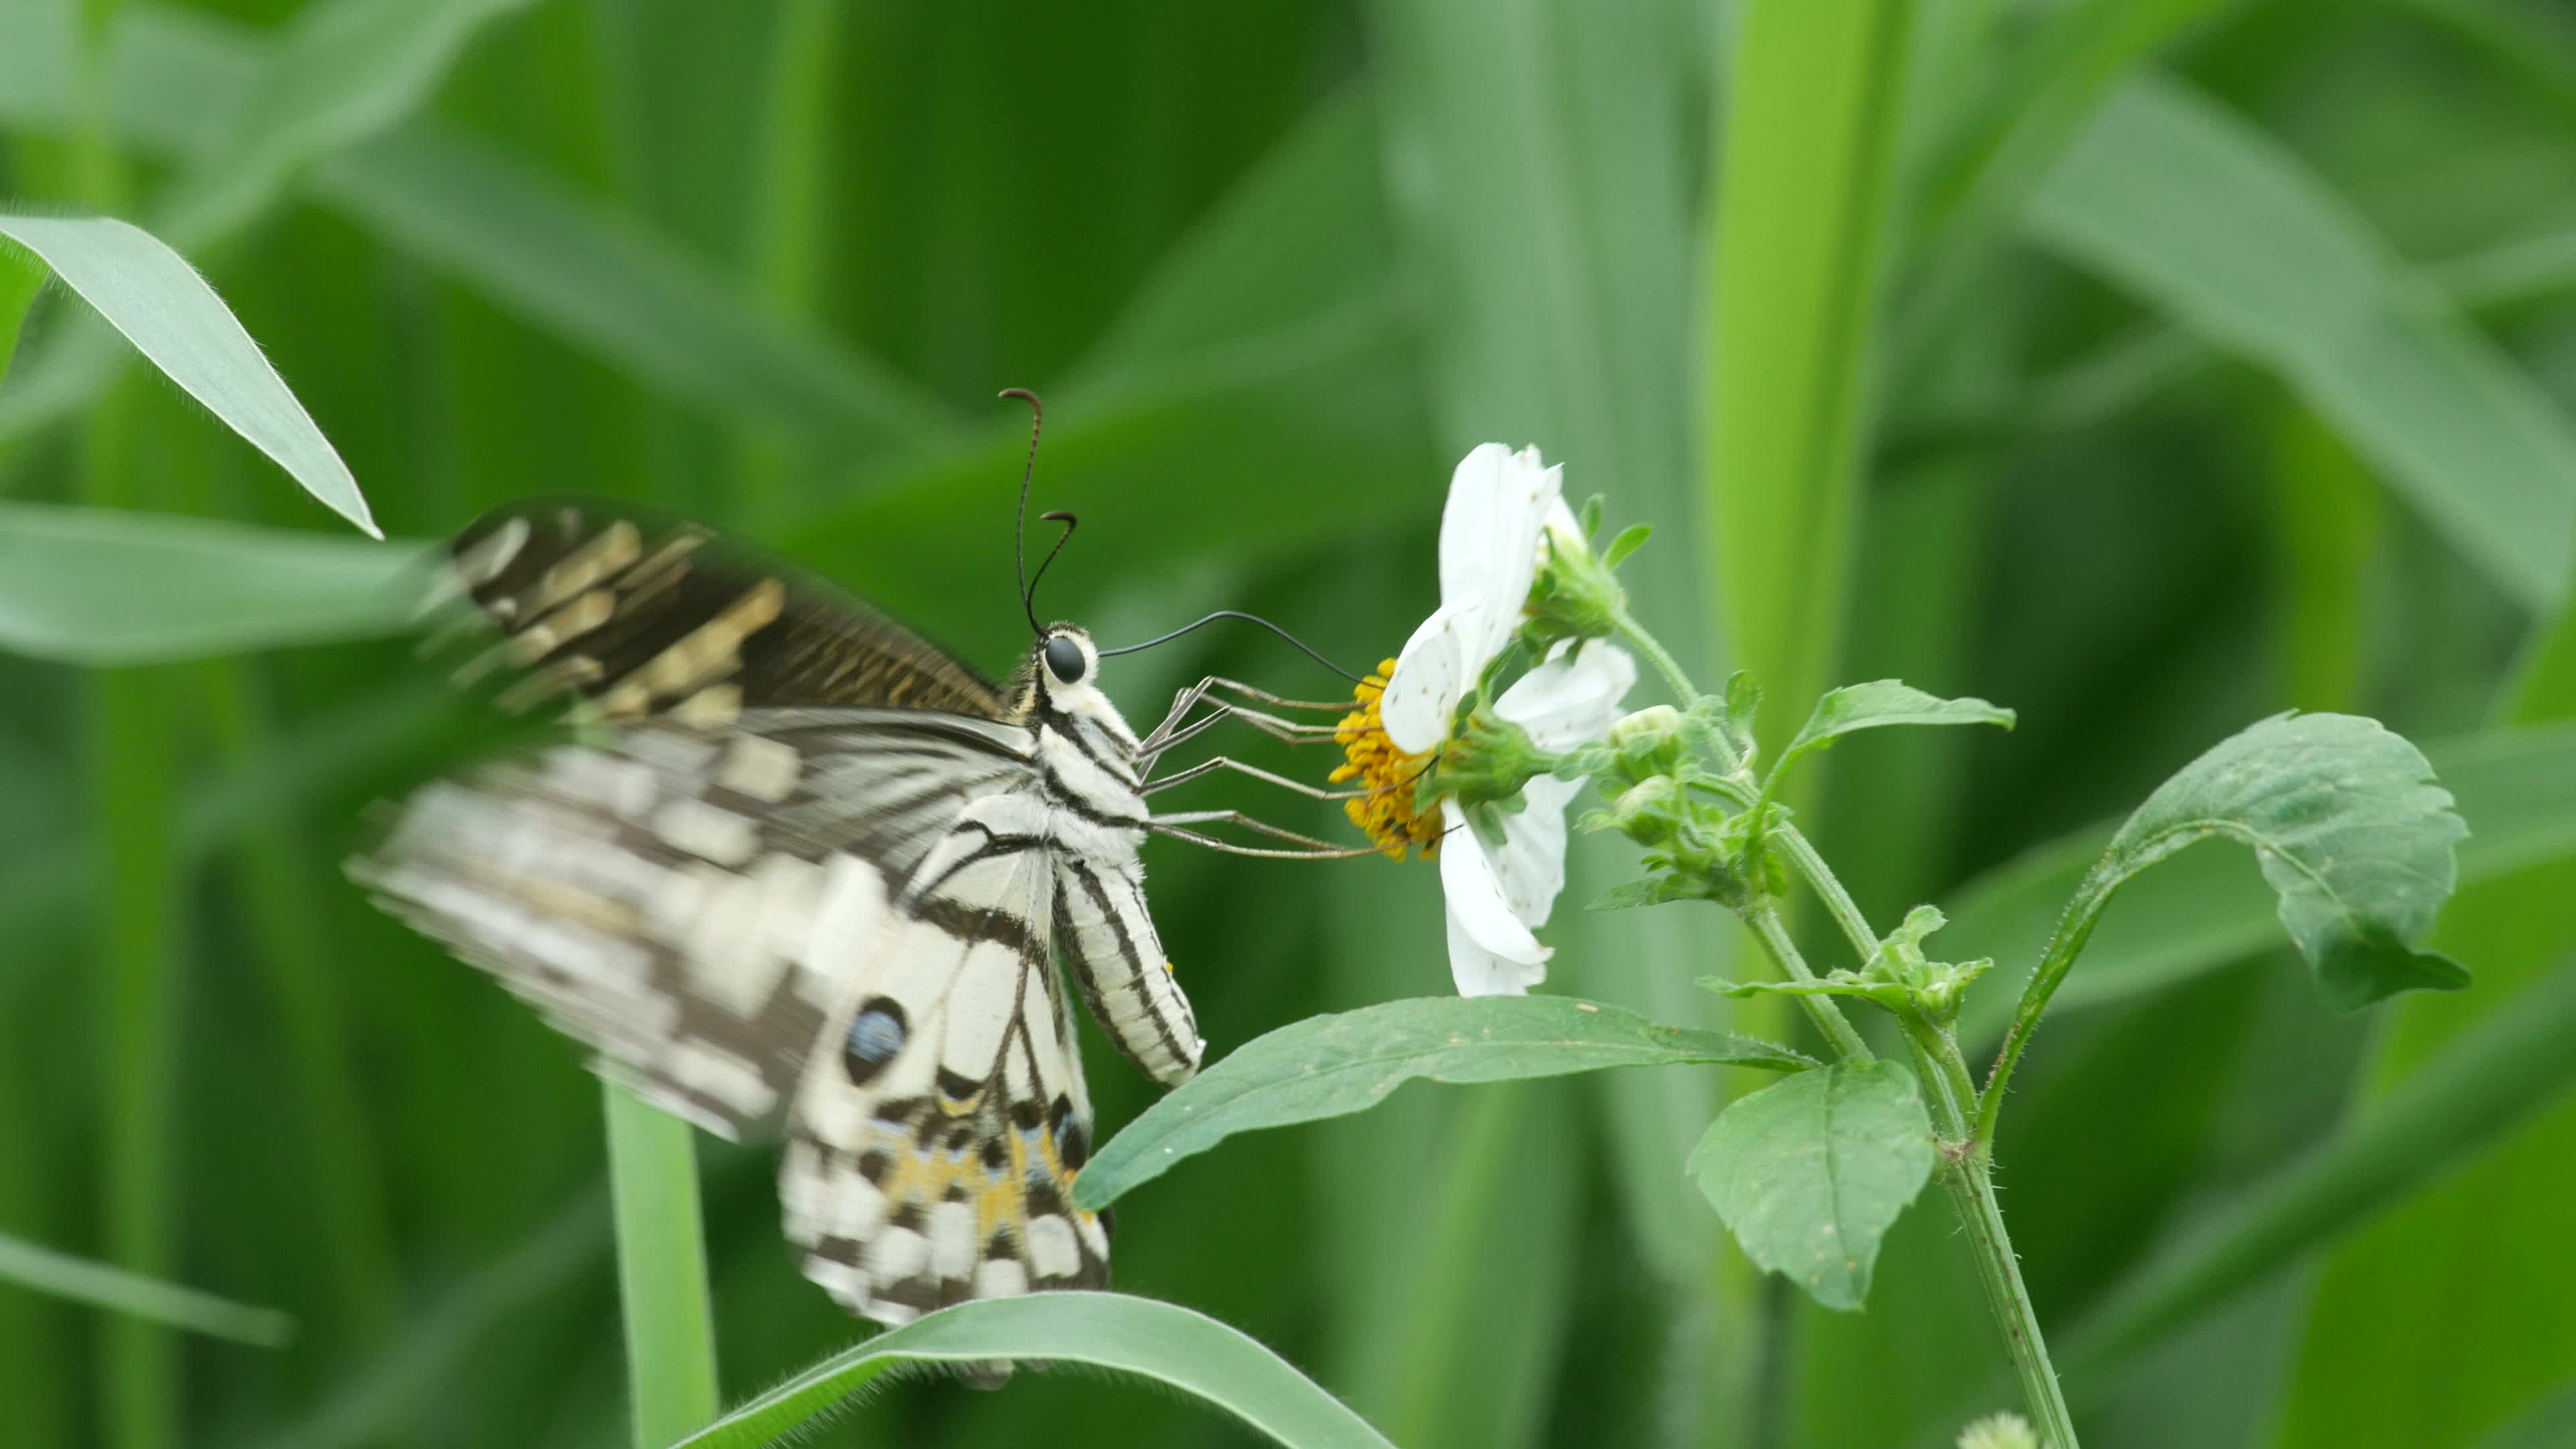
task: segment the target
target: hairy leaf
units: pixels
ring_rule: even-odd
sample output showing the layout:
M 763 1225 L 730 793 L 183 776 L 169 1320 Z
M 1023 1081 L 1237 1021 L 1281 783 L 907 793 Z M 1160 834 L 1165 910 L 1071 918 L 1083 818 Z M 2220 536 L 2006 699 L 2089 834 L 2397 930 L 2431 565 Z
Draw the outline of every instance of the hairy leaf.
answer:
M 2015 712 L 1975 698 L 1944 699 L 1890 678 L 1836 688 L 1821 696 L 1804 725 L 1786 746 L 1772 772 L 1775 777 L 1784 772 L 1797 757 L 1808 750 L 1825 747 L 1838 737 L 1866 729 L 1892 726 L 1994 724 L 2010 729 L 2016 722 Z
M 1612 1067 L 1714 1063 L 1796 1070 L 1815 1064 L 1796 1051 L 1739 1035 L 1663 1026 L 1622 1008 L 1556 997 L 1435 998 L 1405 1000 L 1306 1019 L 1257 1038 L 1158 1102 L 1099 1150 L 1075 1182 L 1076 1204 L 1093 1210 L 1234 1133 L 1346 1115 L 1372 1107 L 1408 1079 L 1466 1083 L 1555 1076 Z
M 2408 988 L 2458 989 L 2468 983 L 2467 971 L 2441 955 L 2414 947 L 2456 885 L 2455 845 L 2468 831 L 2420 751 L 2369 719 L 2338 714 L 2282 715 L 2265 720 L 2212 748 L 2157 789 L 2114 837 L 2082 899 L 2103 902 L 2120 882 L 2197 841 L 2220 836 L 2252 847 L 2277 898 L 2280 921 L 2312 965 L 2328 1003 L 2349 1011 Z
M 817 1364 L 688 1438 L 678 1449 L 748 1449 L 796 1431 L 883 1373 L 908 1364 L 972 1365 L 997 1360 L 1077 1363 L 1148 1379 L 1204 1400 L 1291 1449 L 1392 1449 L 1364 1420 L 1263 1345 L 1223 1323 L 1176 1305 L 1104 1292 L 1053 1292 L 960 1304 L 882 1334 Z
M 1689 1169 L 1753 1262 L 1791 1278 L 1828 1309 L 1857 1310 L 1865 1300 L 1881 1237 L 1927 1182 L 1936 1160 L 1930 1121 L 1914 1079 L 1900 1063 L 1884 1060 L 1863 1064 L 1846 1062 L 1788 1078 L 1731 1104 L 1713 1123 L 1690 1158 Z

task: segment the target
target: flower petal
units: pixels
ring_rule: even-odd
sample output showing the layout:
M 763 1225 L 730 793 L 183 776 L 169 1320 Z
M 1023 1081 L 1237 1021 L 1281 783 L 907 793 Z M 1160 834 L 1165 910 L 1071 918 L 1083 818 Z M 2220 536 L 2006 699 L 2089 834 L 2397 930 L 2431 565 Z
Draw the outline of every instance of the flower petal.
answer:
M 1515 453 L 1491 442 L 1474 448 L 1456 467 L 1443 513 L 1439 550 L 1442 605 L 1461 611 L 1462 662 L 1469 677 L 1479 674 L 1515 631 L 1536 572 L 1541 527 L 1561 492 L 1561 470 L 1544 466 L 1535 447 Z
M 1453 978 L 1460 996 L 1524 995 L 1545 977 L 1545 965 L 1511 961 L 1483 948 L 1464 928 L 1454 908 L 1447 915 L 1447 933 Z
M 1410 755 L 1428 752 L 1447 738 L 1453 713 L 1468 684 L 1457 612 L 1444 604 L 1417 627 L 1400 652 L 1380 702 L 1380 718 L 1390 742 Z
M 1550 651 L 1549 657 L 1508 688 L 1494 704 L 1494 714 L 1521 727 L 1540 749 L 1558 753 L 1601 738 L 1619 715 L 1619 701 L 1635 682 L 1637 667 L 1626 649 L 1594 638 L 1569 655 L 1563 641 Z
M 1532 928 L 1545 924 L 1554 901 L 1564 888 L 1567 841 L 1565 809 L 1581 784 L 1540 775 L 1527 782 L 1523 789 L 1524 806 L 1520 812 L 1501 817 L 1504 844 L 1488 851 L 1489 861 L 1503 896 L 1518 920 Z
M 1454 942 L 1460 931 L 1481 951 L 1527 968 L 1540 968 L 1552 952 L 1540 944 L 1514 912 L 1483 841 L 1467 823 L 1464 810 L 1454 799 L 1444 799 L 1440 804 L 1448 831 L 1441 843 L 1439 862 Z M 1465 974 L 1453 945 L 1453 972 L 1460 972 L 1463 991 Z

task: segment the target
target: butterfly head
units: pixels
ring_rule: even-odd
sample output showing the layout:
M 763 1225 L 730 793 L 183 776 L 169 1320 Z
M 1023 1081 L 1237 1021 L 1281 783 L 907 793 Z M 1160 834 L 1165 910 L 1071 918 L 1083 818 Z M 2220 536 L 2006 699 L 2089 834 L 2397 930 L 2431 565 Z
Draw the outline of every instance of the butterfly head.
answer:
M 1047 625 L 1033 644 L 1022 669 L 1023 699 L 1055 715 L 1094 720 L 1118 720 L 1117 711 L 1097 685 L 1101 657 L 1089 633 L 1078 625 L 1060 622 Z

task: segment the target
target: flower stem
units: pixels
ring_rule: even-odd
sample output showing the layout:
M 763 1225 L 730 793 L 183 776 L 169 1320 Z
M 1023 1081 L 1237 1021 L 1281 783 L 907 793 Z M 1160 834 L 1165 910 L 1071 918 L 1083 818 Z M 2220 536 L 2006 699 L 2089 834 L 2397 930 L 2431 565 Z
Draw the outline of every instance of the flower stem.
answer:
M 1856 952 L 1859 965 L 1865 966 L 1881 942 L 1850 894 L 1811 843 L 1794 825 L 1782 821 L 1771 828 L 1770 837 L 1791 865 L 1807 880 Z
M 1981 1097 L 1951 1030 L 1917 1018 L 1904 1023 L 1941 1143 L 1940 1177 L 1974 1251 L 1980 1277 L 2044 1449 L 2078 1449 L 2073 1424 L 1993 1190 L 1990 1146 L 2001 1072 Z M 1809 883 L 1864 965 L 1881 944 L 1856 902 L 1809 840 L 1794 826 L 1783 822 L 1770 830 L 1767 842 Z M 1788 978 L 1803 983 L 1815 980 L 1774 905 L 1759 898 L 1738 914 Z M 1844 1060 L 1867 1063 L 1875 1056 L 1830 995 L 1801 993 L 1798 1000 Z M 1658 641 L 1622 609 L 1613 619 L 1621 636 L 1649 661 L 1685 706 L 1700 698 L 1694 684 Z M 1745 809 L 1757 806 L 1762 796 L 1742 774 L 1708 786 Z M 1726 771 L 1741 772 L 1743 761 L 1723 760 Z M 2015 1049 L 2008 1047 L 2001 1070 L 2008 1070 Z M 2028 1023 L 2015 1023 L 2025 1037 Z
M 1989 1159 L 1981 1152 L 1969 1151 L 1957 1157 L 1945 1150 L 1939 1174 L 1971 1246 L 1979 1275 L 2044 1449 L 2077 1449 L 2076 1432 L 1993 1190 Z M 1959 1127 L 1944 1125 L 1945 1137 Z
M 1776 909 L 1766 902 L 1743 911 L 1742 918 L 1784 973 L 1796 982 L 1807 983 L 1817 979 L 1804 961 Z M 1831 997 L 1819 994 L 1799 994 L 1798 999 L 1817 1026 L 1845 1059 L 1864 1063 L 1874 1060 L 1874 1054 Z
M 1697 688 L 1667 650 L 1623 608 L 1616 611 L 1613 621 L 1621 635 L 1644 656 L 1662 677 L 1681 705 L 1686 707 L 1701 697 Z
M 1991 1177 L 1990 1130 L 1980 1131 L 1982 1101 L 1952 1031 L 1917 1018 L 1904 1022 L 1941 1143 L 1940 1177 L 1971 1245 L 1981 1282 L 2024 1392 L 2026 1403 L 2046 1449 L 2077 1449 L 2072 1421 L 1994 1194 Z M 1846 888 L 1803 834 L 1785 823 L 1772 832 L 1772 842 L 1814 890 L 1865 963 L 1879 941 Z M 1814 980 L 1773 906 L 1764 902 L 1742 913 L 1747 924 L 1793 981 Z M 1868 1062 L 1872 1054 L 1829 997 L 1808 995 L 1799 998 L 1845 1059 Z

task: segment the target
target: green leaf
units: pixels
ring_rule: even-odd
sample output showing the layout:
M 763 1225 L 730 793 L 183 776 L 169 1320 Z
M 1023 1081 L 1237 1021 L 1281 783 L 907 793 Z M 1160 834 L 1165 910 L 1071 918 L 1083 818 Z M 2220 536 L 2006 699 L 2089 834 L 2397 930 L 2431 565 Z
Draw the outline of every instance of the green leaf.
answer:
M 688 1123 L 648 1104 L 625 1087 L 603 1079 L 600 1086 L 606 1130 L 633 1442 L 641 1449 L 653 1449 L 710 1422 L 720 1402 L 693 1129 Z
M 680 1443 L 675 1449 L 749 1449 L 794 1433 L 882 1374 L 909 1364 L 970 1365 L 998 1359 L 1083 1365 L 1146 1379 L 1200 1398 L 1291 1449 L 1393 1449 L 1366 1422 L 1263 1345 L 1223 1323 L 1175 1305 L 1110 1293 L 1053 1292 L 959 1304 L 887 1332 L 817 1364 Z
M 75 87 L 80 71 L 79 8 L 65 0 L 23 1 L 0 7 L 0 123 L 18 125 L 51 119 L 67 113 L 76 102 Z
M 2069 978 L 2052 1002 L 2058 1007 L 2102 1005 L 2130 998 L 2223 966 L 2277 940 L 2274 899 L 2258 879 L 2229 857 L 2211 852 L 2190 852 L 2129 883 L 2087 947 L 2085 970 Z M 2576 724 L 2481 732 L 2438 742 L 2425 751 L 2472 831 L 2458 849 L 2460 884 L 2494 880 L 2543 861 L 2576 856 Z M 2075 833 L 1972 882 L 1944 908 L 1952 920 L 1943 939 L 1955 951 L 2023 963 L 2039 958 L 2066 904 L 2106 849 L 2112 830 L 2106 826 Z M 2010 1011 L 2009 997 L 1974 992 L 1961 1033 L 1971 1041 L 1990 1041 Z
M 64 1254 L 0 1233 L 0 1279 L 34 1291 L 204 1335 L 262 1347 L 281 1347 L 294 1337 L 295 1319 L 282 1311 L 246 1305 L 104 1264 Z
M 1739 660 L 1769 684 L 1775 699 L 1815 698 L 1829 683 L 1859 505 L 1866 363 L 1875 326 L 1914 5 L 1905 0 L 1832 5 L 1764 4 L 1747 8 L 1733 48 L 1713 188 L 1717 203 L 1705 295 L 1715 299 L 1701 348 L 1706 406 L 1699 419 L 1716 565 L 1710 572 Z M 1775 716 L 1760 734 L 1774 744 L 1787 732 Z
M 2547 612 L 2566 590 L 2576 534 L 2576 431 L 2534 383 L 2464 321 L 2286 147 L 2174 80 L 2141 76 L 2118 88 L 2069 149 L 2026 213 L 2027 230 L 2069 261 L 2113 277 L 2212 342 L 2277 371 L 2440 532 L 2527 609 Z
M 1929 1180 L 1936 1156 L 1928 1114 L 1912 1075 L 1898 1062 L 1884 1060 L 1863 1064 L 1844 1062 L 1788 1078 L 1732 1103 L 1712 1124 L 1690 1158 L 1689 1169 L 1753 1262 L 1791 1278 L 1827 1308 L 1858 1310 L 1865 1300 L 1881 1237 Z
M 453 277 L 666 395 L 728 422 L 830 457 L 875 452 L 953 427 L 953 415 L 877 363 L 818 330 L 746 303 L 734 286 L 639 220 L 578 197 L 560 182 L 446 126 L 423 120 L 318 165 L 309 186 L 318 197 L 395 248 Z
M 2468 830 L 2416 747 L 2367 718 L 2334 714 L 2282 715 L 2260 722 L 2210 749 L 2159 787 L 2116 834 L 2060 934 L 2078 948 L 2100 907 L 2126 879 L 2195 842 L 2218 836 L 2252 847 L 2277 898 L 2280 921 L 2313 967 L 2328 1004 L 2351 1011 L 2408 988 L 2460 989 L 2470 977 L 2455 961 L 2414 947 L 2456 885 L 2455 846 Z
M 246 116 L 208 163 L 183 181 L 168 209 L 173 233 L 207 241 L 229 235 L 270 209 L 300 167 L 390 127 L 428 99 L 477 30 L 498 17 L 525 8 L 531 0 L 320 0 L 295 11 L 253 87 Z
M 1839 687 L 1822 695 L 1805 723 L 1782 752 L 1772 772 L 1775 777 L 1807 750 L 1825 747 L 1840 736 L 1872 728 L 1907 725 L 1997 724 L 2008 730 L 2016 724 L 2015 712 L 1975 698 L 1944 699 L 1890 679 Z
M 1732 1034 L 1662 1026 L 1623 1008 L 1545 996 L 1411 999 L 1312 1017 L 1258 1037 L 1158 1102 L 1097 1151 L 1074 1185 L 1076 1205 L 1094 1210 L 1235 1133 L 1341 1116 L 1368 1109 L 1409 1079 L 1470 1083 L 1554 1076 L 1613 1067 L 1713 1063 L 1796 1070 L 1815 1063 L 1791 1049 Z
M 275 461 L 318 499 L 372 536 L 381 537 L 353 475 L 228 308 L 187 261 L 150 234 L 121 220 L 0 214 L 0 233 L 38 256 L 172 381 Z
M 426 545 L 377 545 L 163 515 L 25 503 L 0 503 L 0 648 L 49 659 L 88 664 L 115 664 L 195 658 L 252 649 L 399 632 L 412 626 L 420 600 Z

